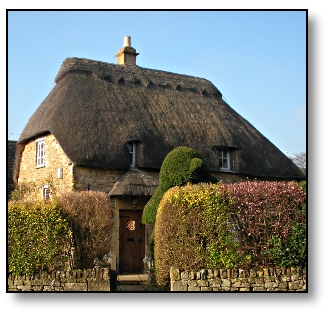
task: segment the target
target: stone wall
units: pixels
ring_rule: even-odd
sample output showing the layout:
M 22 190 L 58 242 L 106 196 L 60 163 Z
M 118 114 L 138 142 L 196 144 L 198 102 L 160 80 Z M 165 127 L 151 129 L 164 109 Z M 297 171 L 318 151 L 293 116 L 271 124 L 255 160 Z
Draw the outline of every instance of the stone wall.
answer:
M 75 165 L 73 169 L 73 176 L 74 190 L 77 191 L 87 190 L 89 184 L 89 189 L 95 191 L 101 191 L 107 193 L 109 193 L 116 181 L 118 181 L 120 177 L 124 174 L 125 170 L 115 170 L 102 168 L 98 168 L 78 166 Z
M 183 291 L 187 292 L 192 291 L 224 291 L 231 292 L 254 291 L 278 291 L 282 292 L 297 291 L 301 291 L 306 292 L 306 269 L 301 267 L 289 268 L 271 268 L 244 270 L 238 269 L 224 269 L 208 270 L 204 269 L 197 272 L 182 271 L 172 266 L 170 270 L 171 291 Z
M 39 292 L 49 291 L 82 292 L 109 292 L 112 290 L 116 289 L 116 278 L 112 278 L 112 284 L 111 281 L 111 270 L 108 268 L 95 268 L 88 270 L 79 270 L 67 272 L 61 271 L 50 273 L 42 272 L 29 275 L 18 276 L 13 274 L 9 274 L 7 288 L 9 292 L 34 291 Z
M 18 182 L 19 185 L 29 185 L 29 190 L 28 194 L 30 199 L 43 199 L 43 187 L 46 185 L 50 185 L 50 191 L 53 191 L 53 194 L 59 194 L 73 190 L 73 166 L 71 162 L 65 154 L 53 135 L 48 133 L 45 138 L 45 167 L 36 167 L 36 142 L 33 140 L 26 144 L 23 152 L 21 158 Z M 62 168 L 62 178 L 58 178 L 58 169 Z
M 45 166 L 41 167 L 36 167 L 36 142 L 33 140 L 27 143 L 21 156 L 18 185 L 28 185 L 30 188 L 28 193 L 30 199 L 43 199 L 43 186 L 49 185 L 51 195 L 59 195 L 66 192 L 87 190 L 100 191 L 107 193 L 111 190 L 115 182 L 122 176 L 125 171 L 100 168 L 96 168 L 79 166 L 73 164 L 63 151 L 55 138 L 51 133 L 45 136 Z M 58 169 L 62 169 L 62 178 L 58 178 Z

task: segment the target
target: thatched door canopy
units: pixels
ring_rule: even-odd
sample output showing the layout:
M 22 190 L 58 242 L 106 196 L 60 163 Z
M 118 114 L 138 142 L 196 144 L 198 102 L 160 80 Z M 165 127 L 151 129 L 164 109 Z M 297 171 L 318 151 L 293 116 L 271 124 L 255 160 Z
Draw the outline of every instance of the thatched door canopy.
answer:
M 158 185 L 158 180 L 152 177 L 140 170 L 136 169 L 130 169 L 116 182 L 111 190 L 108 195 L 111 196 L 152 196 L 156 190 Z

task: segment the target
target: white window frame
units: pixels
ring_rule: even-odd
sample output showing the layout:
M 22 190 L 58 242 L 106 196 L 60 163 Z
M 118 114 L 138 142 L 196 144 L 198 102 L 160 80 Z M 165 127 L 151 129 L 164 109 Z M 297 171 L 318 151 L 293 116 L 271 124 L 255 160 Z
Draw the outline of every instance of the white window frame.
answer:
M 36 141 L 36 168 L 44 167 L 45 165 L 45 137 L 34 140 Z
M 136 166 L 136 142 L 132 141 L 127 143 L 130 156 L 130 162 L 131 162 L 130 166 L 131 168 L 135 168 Z
M 46 200 L 50 199 L 50 194 L 49 185 L 44 185 L 43 188 L 43 199 Z
M 218 148 L 218 156 L 219 160 L 220 168 L 221 171 L 230 170 L 230 150 L 225 148 Z M 224 166 L 224 162 L 226 161 L 227 165 L 227 167 Z

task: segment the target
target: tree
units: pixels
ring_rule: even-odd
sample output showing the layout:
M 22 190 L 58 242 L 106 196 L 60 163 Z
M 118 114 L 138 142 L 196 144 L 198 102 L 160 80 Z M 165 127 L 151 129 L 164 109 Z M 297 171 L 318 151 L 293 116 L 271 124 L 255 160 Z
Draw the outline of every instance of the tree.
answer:
M 306 153 L 304 152 L 302 152 L 298 154 L 294 154 L 294 157 L 289 157 L 293 162 L 294 164 L 300 168 L 306 168 Z

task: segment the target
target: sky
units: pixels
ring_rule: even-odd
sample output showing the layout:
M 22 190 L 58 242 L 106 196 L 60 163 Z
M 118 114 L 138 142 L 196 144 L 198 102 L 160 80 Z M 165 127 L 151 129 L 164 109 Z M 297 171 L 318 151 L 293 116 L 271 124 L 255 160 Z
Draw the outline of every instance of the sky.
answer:
M 112 63 L 116 63 L 115 53 L 123 46 L 123 36 L 131 36 L 131 44 L 138 51 L 137 66 L 205 78 L 212 82 L 222 94 L 227 103 L 283 152 L 289 156 L 306 151 L 306 34 L 306 11 L 131 11 L 89 11 L 8 11 L 8 139 L 18 140 L 29 119 L 54 86 L 54 79 L 63 61 L 68 57 L 80 57 Z

